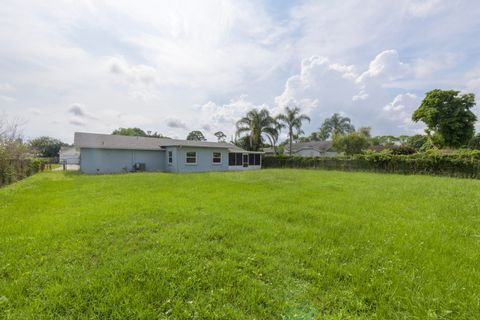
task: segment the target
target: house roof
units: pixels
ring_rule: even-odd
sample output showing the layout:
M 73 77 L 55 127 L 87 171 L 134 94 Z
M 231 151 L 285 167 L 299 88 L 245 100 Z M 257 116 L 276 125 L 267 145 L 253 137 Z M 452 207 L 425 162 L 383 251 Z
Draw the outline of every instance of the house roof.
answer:
M 74 144 L 76 148 L 91 148 L 114 149 L 145 150 L 159 150 L 165 147 L 172 146 L 198 147 L 215 148 L 227 149 L 231 152 L 246 152 L 246 151 L 232 144 L 223 142 L 217 142 L 199 141 L 149 137 L 129 136 L 102 134 L 75 132 L 74 137 Z
M 327 151 L 332 148 L 332 142 L 330 141 L 313 141 L 309 142 L 297 143 L 292 144 L 292 153 L 298 152 L 301 150 L 309 149 L 314 150 L 321 152 L 323 152 Z M 285 147 L 286 151 L 289 152 L 289 146 L 288 143 Z

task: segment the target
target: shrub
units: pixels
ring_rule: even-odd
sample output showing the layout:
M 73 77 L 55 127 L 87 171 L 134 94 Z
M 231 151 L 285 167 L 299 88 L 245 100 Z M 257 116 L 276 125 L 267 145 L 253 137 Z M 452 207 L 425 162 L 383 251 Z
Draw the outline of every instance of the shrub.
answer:
M 290 157 L 286 156 L 264 157 L 263 164 L 263 168 L 314 168 L 332 170 L 359 171 L 367 171 L 408 174 L 418 174 L 441 175 L 470 178 L 480 178 L 480 151 L 464 150 L 454 154 L 441 154 L 437 149 L 430 152 L 405 155 L 401 155 L 393 154 L 391 150 L 379 153 L 366 152 L 362 154 L 346 157 L 325 158 L 323 157 Z
M 416 153 L 416 150 L 413 148 L 409 146 L 405 145 L 402 145 L 398 146 L 394 146 L 391 148 L 390 149 L 391 153 L 395 155 L 408 155 Z
M 480 133 L 476 135 L 469 141 L 468 147 L 472 149 L 479 150 L 480 150 Z

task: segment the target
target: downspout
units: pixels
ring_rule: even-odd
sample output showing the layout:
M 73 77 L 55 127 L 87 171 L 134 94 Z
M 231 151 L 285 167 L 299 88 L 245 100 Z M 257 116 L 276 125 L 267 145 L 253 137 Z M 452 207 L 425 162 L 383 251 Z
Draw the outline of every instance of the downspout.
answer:
M 179 152 L 178 152 L 181 148 L 182 150 L 182 146 L 177 146 L 176 153 L 176 171 L 178 174 L 179 170 L 178 160 L 179 158 Z

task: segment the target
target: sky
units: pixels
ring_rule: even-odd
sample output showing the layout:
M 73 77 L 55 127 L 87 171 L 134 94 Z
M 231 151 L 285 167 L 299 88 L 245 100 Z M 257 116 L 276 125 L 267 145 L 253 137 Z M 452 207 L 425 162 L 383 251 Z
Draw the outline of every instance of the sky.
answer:
M 71 144 L 74 131 L 108 133 L 119 127 L 138 127 L 182 140 L 190 130 L 201 130 L 209 140 L 215 140 L 213 133 L 223 130 L 230 139 L 234 134 L 236 121 L 253 108 L 267 108 L 275 116 L 287 106 L 297 106 L 312 119 L 303 127 L 306 134 L 316 131 L 324 120 L 335 112 L 350 117 L 355 127 L 370 126 L 374 135 L 416 134 L 423 131 L 423 124 L 411 122 L 411 115 L 428 91 L 437 88 L 480 94 L 480 3 L 476 0 L 375 0 L 313 1 L 261 0 L 178 0 L 174 1 L 150 0 L 52 0 L 48 1 L 2 0 L 0 15 L 0 115 L 23 123 L 23 134 L 27 139 L 42 135 L 53 136 Z M 480 116 L 478 106 L 473 111 Z

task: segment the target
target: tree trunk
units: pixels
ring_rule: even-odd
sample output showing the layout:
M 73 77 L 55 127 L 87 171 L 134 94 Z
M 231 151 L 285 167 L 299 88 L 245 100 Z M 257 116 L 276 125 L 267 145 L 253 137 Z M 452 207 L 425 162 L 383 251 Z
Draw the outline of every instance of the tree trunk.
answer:
M 292 155 L 292 151 L 291 149 L 292 147 L 293 133 L 291 128 L 289 128 L 289 153 L 290 157 Z

